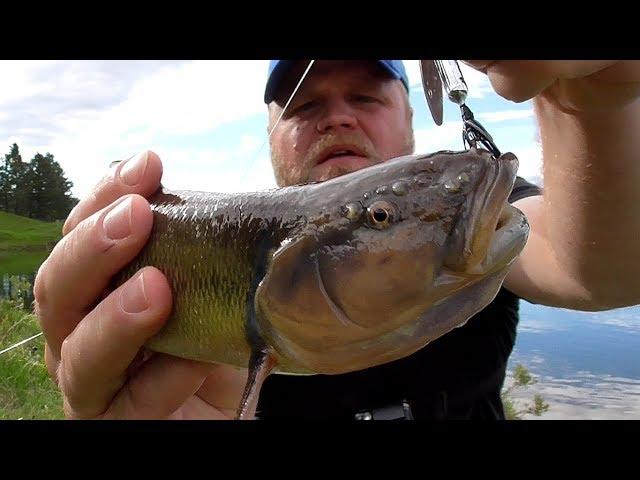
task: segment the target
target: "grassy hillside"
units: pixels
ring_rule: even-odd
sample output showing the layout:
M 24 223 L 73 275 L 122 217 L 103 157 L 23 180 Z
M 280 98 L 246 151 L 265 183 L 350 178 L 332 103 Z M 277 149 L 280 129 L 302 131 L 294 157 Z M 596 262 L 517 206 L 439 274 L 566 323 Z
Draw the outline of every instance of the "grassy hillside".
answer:
M 0 211 L 0 250 L 9 250 L 32 249 L 39 246 L 45 247 L 56 242 L 61 238 L 61 233 L 63 222 L 45 222 Z
M 15 419 L 64 419 L 61 394 L 48 375 L 43 359 L 44 349 L 44 340 L 41 336 L 0 356 L 0 420 Z M 1 350 L 41 331 L 36 317 L 19 307 L 12 301 L 0 299 L 0 350 Z

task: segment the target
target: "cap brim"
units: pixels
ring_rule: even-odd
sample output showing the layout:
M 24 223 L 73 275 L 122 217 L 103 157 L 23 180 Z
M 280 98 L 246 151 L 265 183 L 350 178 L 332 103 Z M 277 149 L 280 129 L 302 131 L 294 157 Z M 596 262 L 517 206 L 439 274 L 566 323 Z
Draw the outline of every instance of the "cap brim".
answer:
M 280 60 L 276 66 L 273 69 L 269 77 L 265 88 L 264 101 L 267 104 L 271 103 L 275 98 L 279 86 L 282 80 L 290 69 L 298 62 L 294 60 Z M 409 89 L 407 82 L 403 75 L 399 72 L 390 64 L 384 60 L 379 60 L 378 65 L 380 66 L 395 79 L 401 80 L 406 89 Z
M 296 61 L 290 60 L 280 60 L 276 66 L 275 66 L 270 75 L 265 89 L 264 102 L 268 104 L 274 100 L 277 92 L 278 87 L 288 71 L 295 65 Z

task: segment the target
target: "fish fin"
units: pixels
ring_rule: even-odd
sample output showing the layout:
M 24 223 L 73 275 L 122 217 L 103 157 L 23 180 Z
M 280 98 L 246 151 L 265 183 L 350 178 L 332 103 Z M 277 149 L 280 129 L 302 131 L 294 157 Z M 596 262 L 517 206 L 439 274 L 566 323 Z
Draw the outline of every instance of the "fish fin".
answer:
M 319 328 L 318 335 L 326 327 L 322 321 L 316 322 L 316 318 L 333 314 L 319 283 L 317 262 L 314 253 L 318 247 L 318 242 L 312 237 L 303 237 L 287 243 L 278 249 L 274 254 L 267 271 L 255 294 L 256 317 L 263 336 L 278 353 L 283 354 L 274 342 L 286 332 L 280 330 L 278 319 L 285 320 L 287 324 L 296 323 L 310 334 L 315 328 Z
M 269 264 L 265 274 L 255 292 L 255 309 L 257 313 L 256 319 L 265 334 L 270 330 L 269 315 L 273 308 L 287 305 L 296 307 L 300 309 L 313 309 L 309 304 L 296 301 L 296 291 L 311 280 L 315 281 L 316 277 L 315 263 L 309 260 L 318 244 L 310 237 L 301 237 L 301 238 L 284 242 L 271 256 Z
M 262 385 L 268 376 L 273 370 L 277 363 L 274 357 L 267 350 L 254 350 L 251 355 L 249 366 L 248 378 L 245 387 L 242 398 L 237 411 L 236 420 L 244 420 L 249 418 L 250 413 L 256 409 Z

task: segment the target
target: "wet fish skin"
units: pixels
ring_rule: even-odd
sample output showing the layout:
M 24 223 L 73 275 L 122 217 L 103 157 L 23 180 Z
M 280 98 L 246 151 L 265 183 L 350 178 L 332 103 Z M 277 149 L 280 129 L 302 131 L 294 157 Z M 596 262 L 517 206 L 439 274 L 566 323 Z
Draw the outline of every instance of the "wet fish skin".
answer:
M 231 194 L 185 191 L 173 191 L 163 188 L 149 199 L 154 217 L 154 223 L 150 237 L 142 251 L 115 279 L 114 286 L 120 285 L 141 268 L 148 265 L 158 267 L 165 275 L 173 291 L 173 304 L 171 316 L 161 331 L 147 343 L 149 349 L 191 359 L 229 364 L 246 368 L 251 349 L 246 337 L 247 310 L 252 308 L 249 301 L 259 270 L 267 259 L 268 251 L 307 220 L 300 214 L 282 203 L 296 197 L 295 190 L 285 194 L 284 190 L 259 193 Z
M 154 227 L 145 248 L 113 282 L 118 286 L 143 266 L 154 265 L 166 274 L 174 295 L 173 311 L 165 327 L 146 345 L 152 350 L 203 361 L 223 363 L 246 369 L 251 355 L 261 348 L 274 358 L 275 372 L 304 374 L 349 372 L 394 360 L 410 354 L 468 320 L 494 298 L 509 268 L 524 246 L 529 231 L 525 216 L 506 202 L 516 176 L 517 161 L 511 153 L 494 160 L 487 151 L 471 150 L 402 157 L 321 183 L 251 193 L 225 194 L 160 190 L 150 201 L 154 215 Z M 386 208 L 389 222 L 382 226 L 376 223 Z M 505 224 L 494 234 L 498 221 Z

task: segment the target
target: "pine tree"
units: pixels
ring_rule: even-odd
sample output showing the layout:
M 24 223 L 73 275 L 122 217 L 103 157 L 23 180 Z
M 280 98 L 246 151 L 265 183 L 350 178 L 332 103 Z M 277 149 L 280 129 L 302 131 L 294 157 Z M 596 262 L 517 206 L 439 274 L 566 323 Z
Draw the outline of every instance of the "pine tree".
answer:
M 23 162 L 19 150 L 18 145 L 14 143 L 11 147 L 10 153 L 5 155 L 4 163 L 0 172 L 0 208 L 5 211 L 17 214 L 24 214 L 27 208 L 26 204 L 29 196 L 28 187 L 25 183 L 28 178 L 29 165 Z
M 78 200 L 70 195 L 73 183 L 66 178 L 63 170 L 52 154 L 36 154 L 30 163 L 23 162 L 17 144 L 13 143 L 9 154 L 5 155 L 4 164 L 0 166 L 0 209 L 11 213 L 47 221 L 60 220 L 66 218 L 70 211 L 74 207 Z
M 71 195 L 70 191 L 73 183 L 65 178 L 64 172 L 52 154 L 48 153 L 44 156 L 38 153 L 31 161 L 32 178 L 30 180 L 32 196 L 32 216 L 39 219 L 49 221 L 64 219 L 77 202 Z

